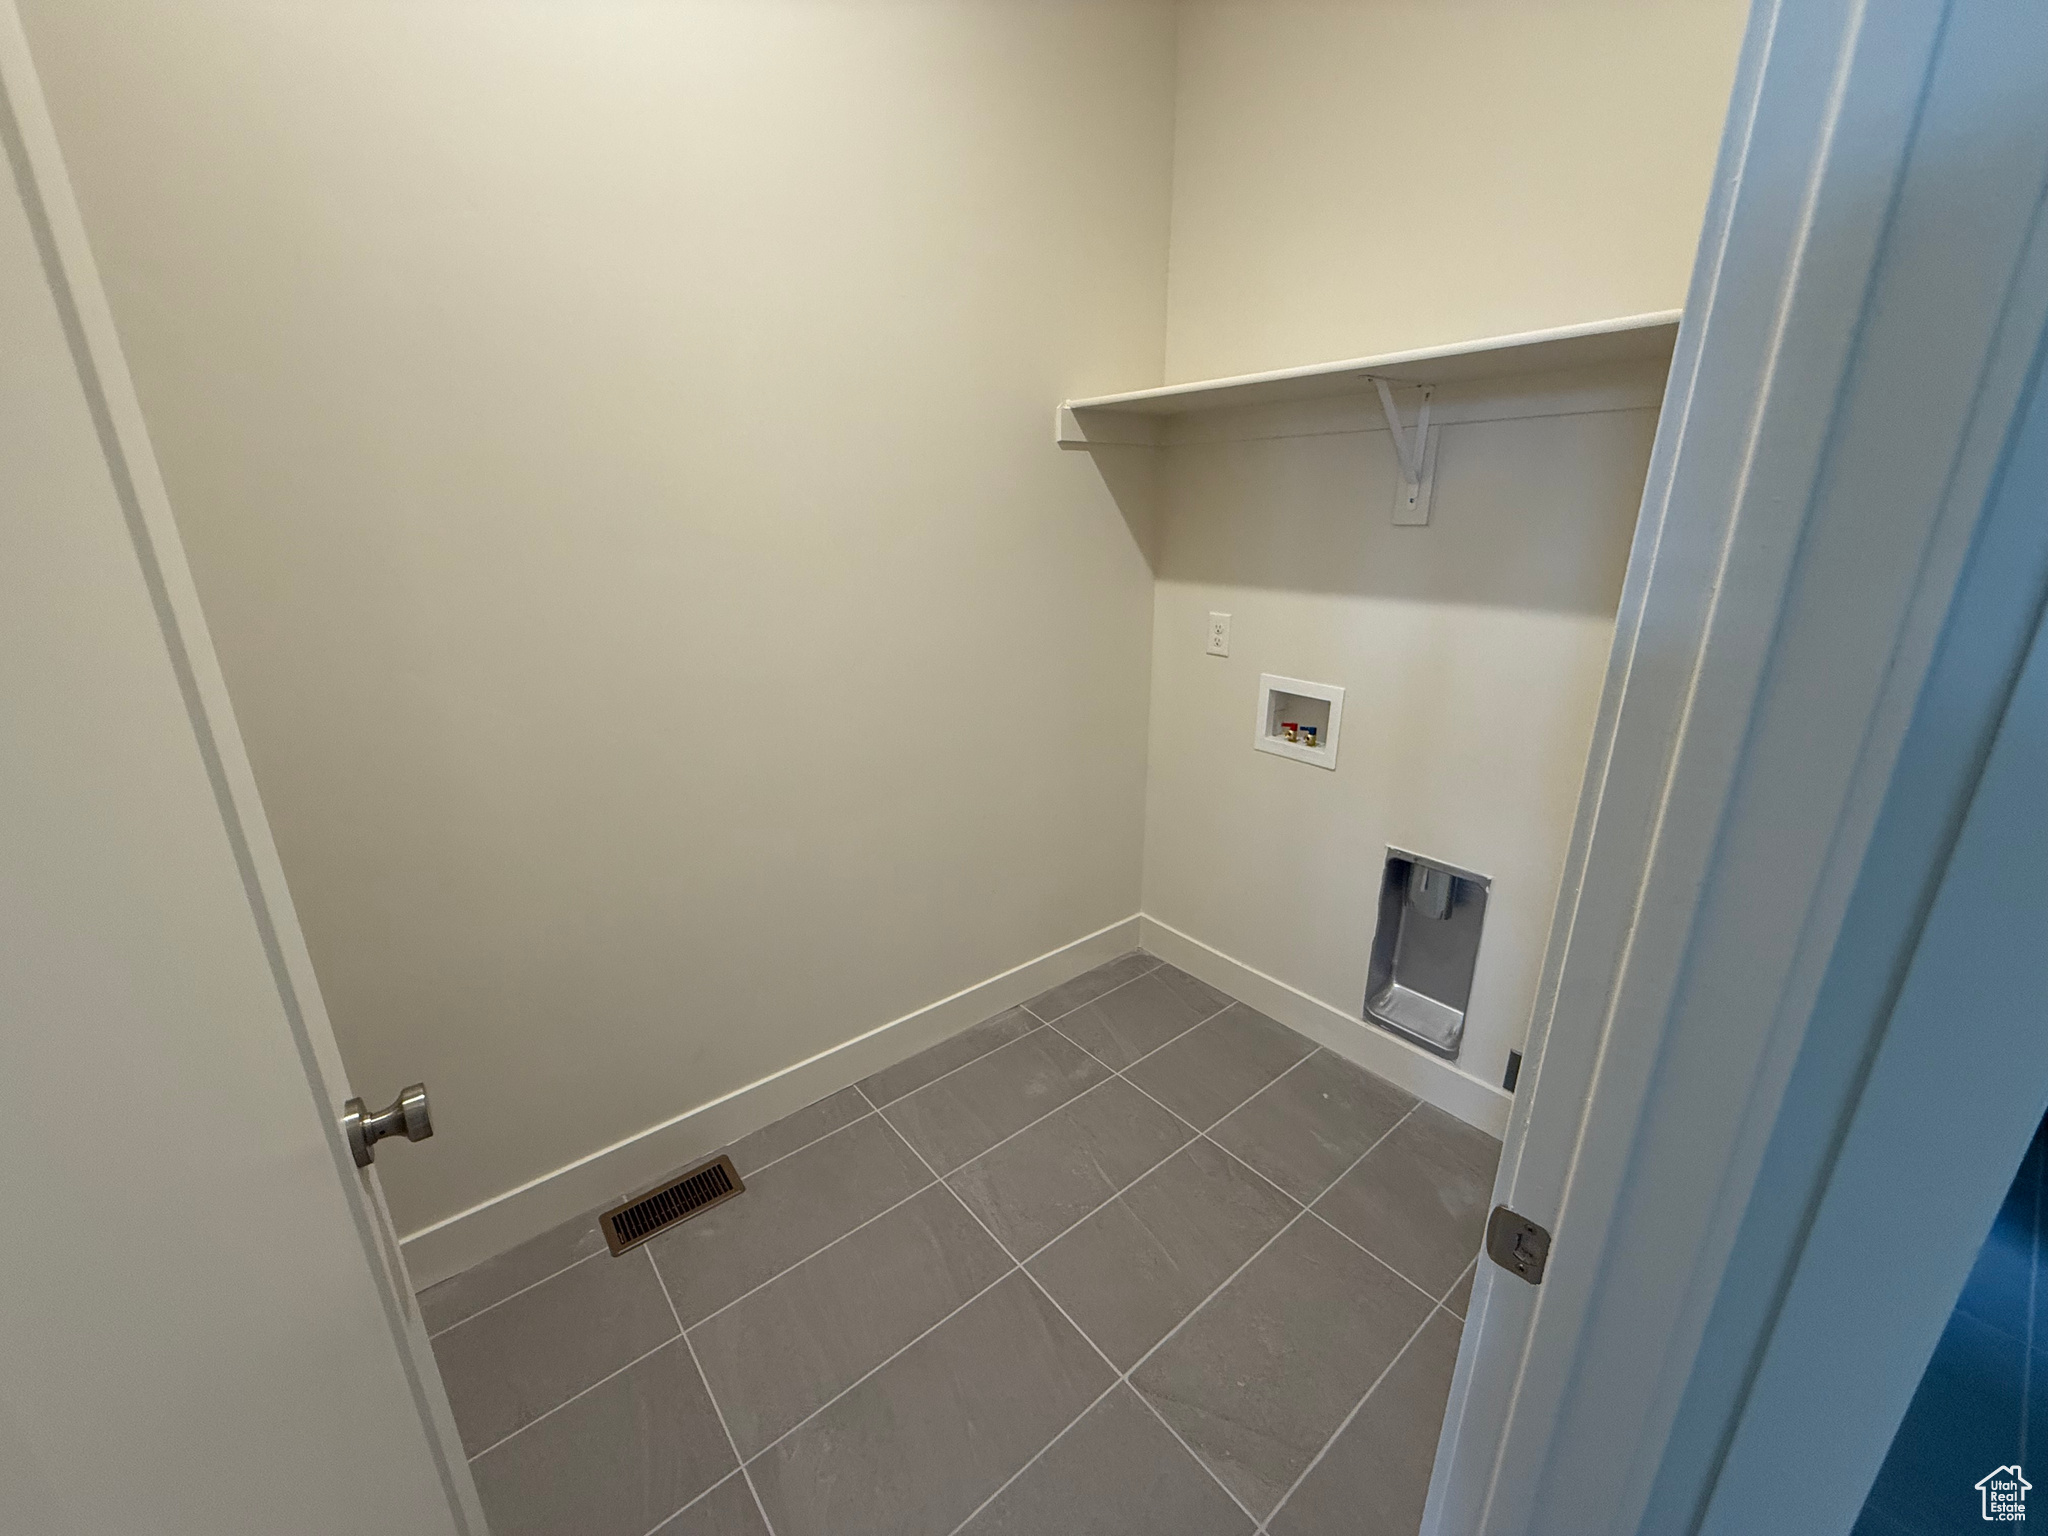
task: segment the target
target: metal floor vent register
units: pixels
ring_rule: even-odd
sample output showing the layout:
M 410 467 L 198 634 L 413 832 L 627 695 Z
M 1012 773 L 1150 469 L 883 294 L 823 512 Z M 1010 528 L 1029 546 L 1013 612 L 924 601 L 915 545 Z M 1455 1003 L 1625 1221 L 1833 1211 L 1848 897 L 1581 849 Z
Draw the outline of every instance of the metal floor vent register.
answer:
M 648 1193 L 603 1213 L 600 1219 L 602 1230 L 611 1253 L 616 1256 L 682 1221 L 743 1192 L 744 1187 L 729 1157 L 722 1155 L 683 1174 Z

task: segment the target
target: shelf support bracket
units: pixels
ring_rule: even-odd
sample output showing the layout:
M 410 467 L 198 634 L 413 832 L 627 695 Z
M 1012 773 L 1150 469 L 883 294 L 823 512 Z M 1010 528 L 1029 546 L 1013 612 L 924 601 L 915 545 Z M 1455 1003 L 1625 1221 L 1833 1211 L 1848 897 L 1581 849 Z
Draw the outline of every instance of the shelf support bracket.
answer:
M 1429 436 L 1430 406 L 1435 387 L 1424 385 L 1417 423 L 1411 434 L 1403 428 L 1389 383 L 1381 377 L 1372 378 L 1381 403 L 1400 468 L 1400 482 L 1397 487 L 1392 521 L 1397 525 L 1424 525 L 1428 524 L 1435 458 L 1435 440 Z

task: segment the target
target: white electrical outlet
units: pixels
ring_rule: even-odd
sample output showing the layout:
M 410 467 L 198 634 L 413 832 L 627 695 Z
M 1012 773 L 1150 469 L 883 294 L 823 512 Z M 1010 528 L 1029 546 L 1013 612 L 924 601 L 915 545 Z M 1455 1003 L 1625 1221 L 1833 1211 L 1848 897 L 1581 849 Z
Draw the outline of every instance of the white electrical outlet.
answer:
M 1211 612 L 1208 617 L 1207 654 L 1226 658 L 1229 654 L 1230 626 L 1231 614 Z

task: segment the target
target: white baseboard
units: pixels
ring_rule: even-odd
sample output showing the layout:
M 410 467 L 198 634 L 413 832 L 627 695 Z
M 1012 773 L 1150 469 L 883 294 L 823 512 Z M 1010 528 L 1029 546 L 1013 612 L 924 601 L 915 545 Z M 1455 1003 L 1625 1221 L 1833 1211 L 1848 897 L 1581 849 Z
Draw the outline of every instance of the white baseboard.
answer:
M 404 1237 L 401 1244 L 415 1289 L 460 1272 L 580 1214 L 655 1183 L 678 1168 L 993 1015 L 1139 945 L 1139 918 L 1134 915 L 712 1100 L 563 1167 Z
M 1147 915 L 1140 915 L 1140 944 L 1144 949 L 1311 1038 L 1337 1054 L 1497 1138 L 1504 1136 L 1512 1103 L 1510 1094 L 1387 1032 L 1373 1028 L 1347 1010 L 1320 1000 L 1235 959 Z

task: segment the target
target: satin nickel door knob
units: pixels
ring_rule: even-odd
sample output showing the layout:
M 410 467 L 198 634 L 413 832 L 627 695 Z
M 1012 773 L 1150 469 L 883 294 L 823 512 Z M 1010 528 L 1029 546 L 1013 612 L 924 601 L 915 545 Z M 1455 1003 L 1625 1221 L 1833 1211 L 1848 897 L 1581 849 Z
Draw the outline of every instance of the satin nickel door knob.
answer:
M 370 1114 L 362 1098 L 350 1098 L 344 1106 L 343 1125 L 356 1166 L 366 1167 L 374 1163 L 376 1143 L 388 1136 L 402 1133 L 408 1141 L 418 1142 L 433 1135 L 427 1090 L 423 1084 L 414 1084 L 404 1089 L 395 1101 L 382 1110 Z

